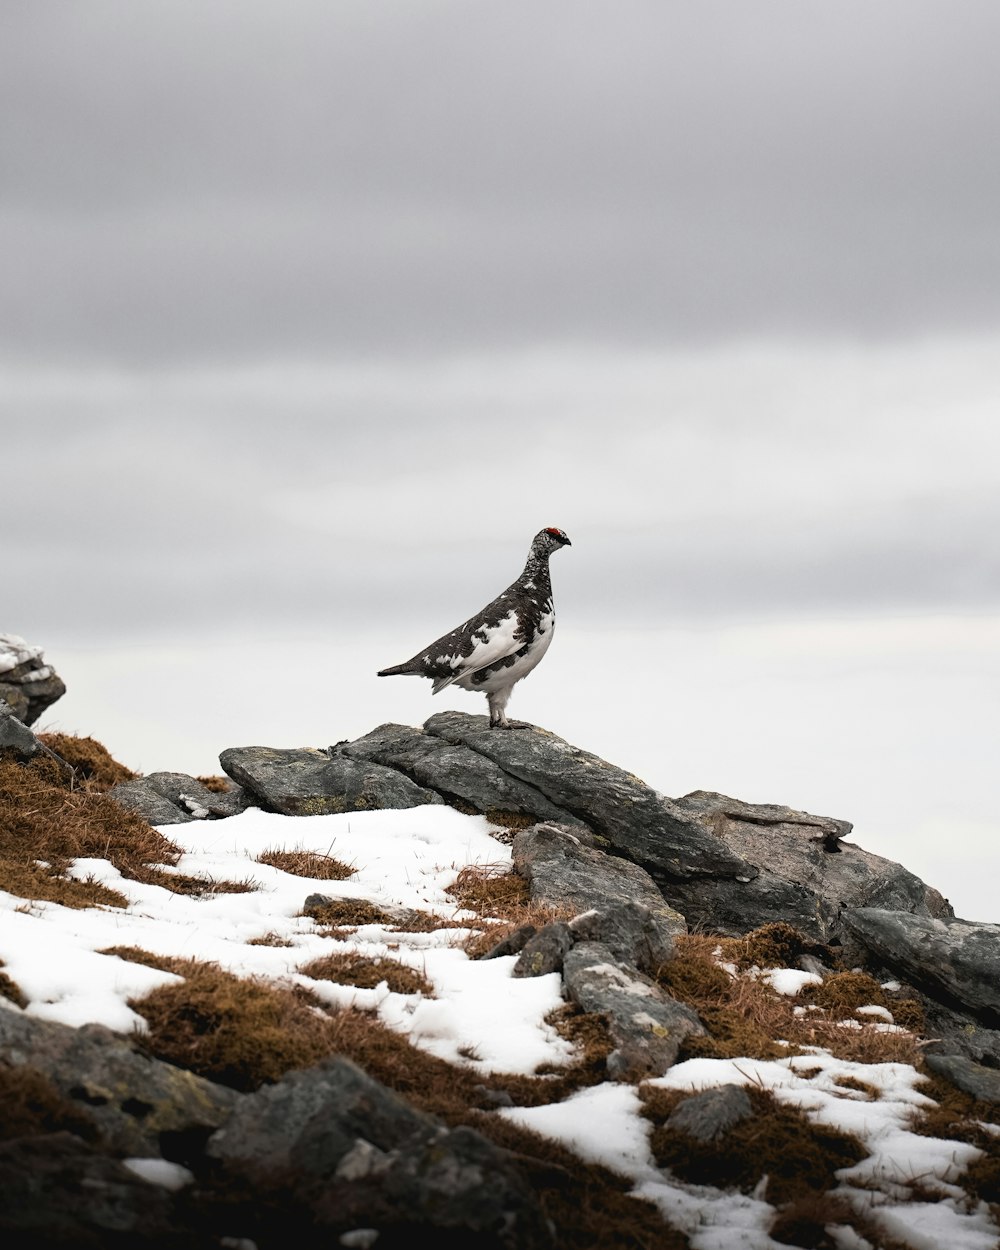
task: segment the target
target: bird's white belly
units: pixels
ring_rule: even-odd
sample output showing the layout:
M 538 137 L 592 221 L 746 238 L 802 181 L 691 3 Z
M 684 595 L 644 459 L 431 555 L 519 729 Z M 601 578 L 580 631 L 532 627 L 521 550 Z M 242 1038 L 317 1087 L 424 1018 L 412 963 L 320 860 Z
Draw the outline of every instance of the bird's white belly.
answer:
M 554 617 L 548 616 L 542 619 L 538 633 L 526 653 L 516 659 L 512 665 L 500 669 L 482 681 L 473 681 L 475 674 L 470 674 L 457 680 L 455 684 L 467 690 L 489 694 L 509 688 L 533 670 L 541 660 L 549 647 L 554 629 Z

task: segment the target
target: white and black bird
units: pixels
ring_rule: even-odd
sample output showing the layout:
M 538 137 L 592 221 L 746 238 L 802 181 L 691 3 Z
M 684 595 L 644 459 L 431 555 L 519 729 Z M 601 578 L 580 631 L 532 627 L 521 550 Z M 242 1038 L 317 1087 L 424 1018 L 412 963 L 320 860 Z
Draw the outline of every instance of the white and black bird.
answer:
M 555 620 L 548 558 L 555 551 L 571 543 L 565 532 L 553 526 L 540 531 L 533 539 L 525 567 L 519 578 L 483 610 L 424 649 L 407 662 L 379 671 L 378 676 L 415 675 L 433 679 L 433 695 L 453 684 L 470 691 L 479 691 L 487 695 L 491 728 L 510 728 L 505 711 L 513 686 L 537 666 L 551 643 Z

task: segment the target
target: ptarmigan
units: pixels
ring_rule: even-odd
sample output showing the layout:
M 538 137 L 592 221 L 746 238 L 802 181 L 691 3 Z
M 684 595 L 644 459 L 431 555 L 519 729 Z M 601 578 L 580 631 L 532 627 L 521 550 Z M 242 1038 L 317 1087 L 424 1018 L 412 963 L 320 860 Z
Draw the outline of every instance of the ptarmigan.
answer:
M 551 642 L 555 622 L 549 567 L 550 554 L 571 542 L 563 530 L 551 527 L 541 530 L 534 538 L 521 576 L 483 610 L 403 663 L 380 671 L 377 676 L 416 675 L 433 679 L 433 695 L 455 683 L 463 689 L 487 694 L 491 728 L 511 728 L 504 712 L 513 686 L 537 666 Z

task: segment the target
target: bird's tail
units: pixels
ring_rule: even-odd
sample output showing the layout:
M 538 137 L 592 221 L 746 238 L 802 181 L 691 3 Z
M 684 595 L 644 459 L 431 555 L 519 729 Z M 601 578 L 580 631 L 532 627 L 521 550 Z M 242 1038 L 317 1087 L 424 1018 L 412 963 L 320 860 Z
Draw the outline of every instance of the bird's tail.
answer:
M 403 663 L 379 671 L 377 675 L 381 677 L 396 675 L 421 675 L 418 670 L 414 668 L 408 663 Z

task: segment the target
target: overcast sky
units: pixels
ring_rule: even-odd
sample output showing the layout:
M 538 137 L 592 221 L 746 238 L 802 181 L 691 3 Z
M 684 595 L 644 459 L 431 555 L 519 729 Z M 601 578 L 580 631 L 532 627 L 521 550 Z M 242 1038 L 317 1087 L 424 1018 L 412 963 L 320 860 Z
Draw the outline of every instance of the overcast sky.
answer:
M 968 863 L 996 854 L 996 801 L 979 760 L 996 758 L 1000 660 L 1000 8 L 995 1 L 607 0 L 357 0 L 6 1 L 0 20 L 0 468 L 4 631 L 38 644 L 69 682 L 64 727 L 102 735 L 136 768 L 211 767 L 218 750 L 247 740 L 323 744 L 391 718 L 416 723 L 447 699 L 373 678 L 473 613 L 517 575 L 536 530 L 559 525 L 574 543 L 552 560 L 561 640 L 511 710 L 639 770 L 671 794 L 693 784 L 832 813 L 947 842 L 964 819 Z M 918 812 L 889 798 L 931 787 Z M 464 693 L 448 705 L 482 710 Z
M 995 3 L 589 3 L 326 0 L 62 4 L 9 0 L 0 41 L 0 373 L 5 449 L 4 565 L 19 600 L 6 627 L 40 639 L 72 631 L 170 632 L 255 614 L 272 622 L 382 619 L 401 604 L 448 629 L 516 575 L 533 532 L 555 523 L 575 540 L 558 573 L 577 617 L 618 623 L 840 608 L 978 608 L 998 601 L 1000 326 L 1000 11 Z

